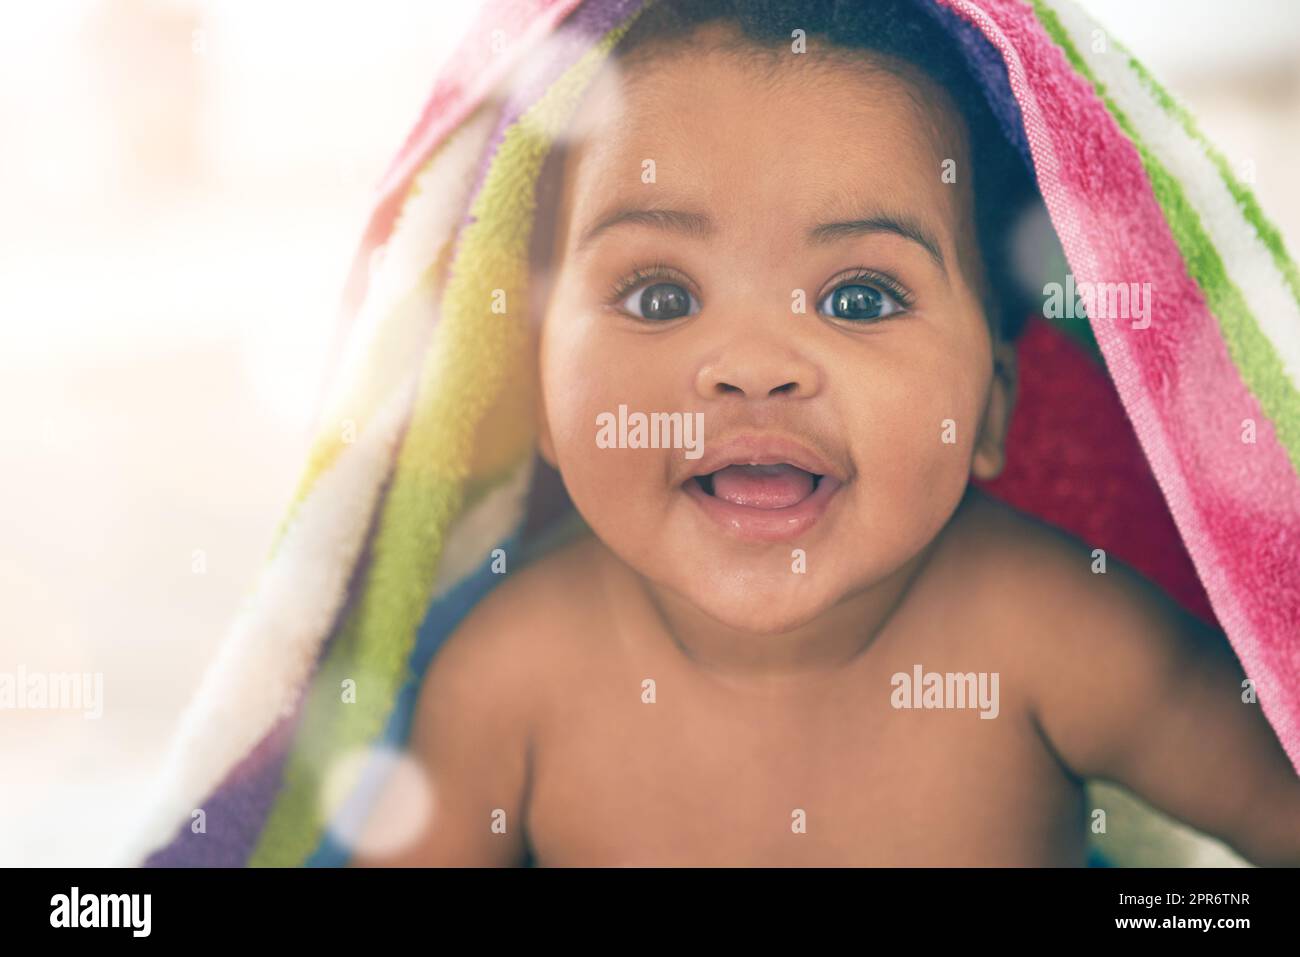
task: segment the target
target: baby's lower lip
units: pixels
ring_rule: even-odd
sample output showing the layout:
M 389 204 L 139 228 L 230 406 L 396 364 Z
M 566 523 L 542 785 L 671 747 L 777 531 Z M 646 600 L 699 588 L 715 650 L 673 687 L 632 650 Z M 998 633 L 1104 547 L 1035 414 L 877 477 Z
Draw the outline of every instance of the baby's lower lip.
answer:
M 706 516 L 739 538 L 752 541 L 780 542 L 793 540 L 810 530 L 824 514 L 832 498 L 843 484 L 831 476 L 822 476 L 812 494 L 789 506 L 776 508 L 737 504 L 711 495 L 692 477 L 681 486 L 688 498 L 692 499 Z

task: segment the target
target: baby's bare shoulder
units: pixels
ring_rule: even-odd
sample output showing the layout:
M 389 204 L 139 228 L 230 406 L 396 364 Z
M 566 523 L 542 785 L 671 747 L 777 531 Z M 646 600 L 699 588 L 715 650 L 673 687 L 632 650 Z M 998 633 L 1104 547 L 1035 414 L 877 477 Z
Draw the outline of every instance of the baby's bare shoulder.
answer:
M 984 603 L 999 611 L 1010 635 L 1018 637 L 1026 631 L 1046 653 L 1072 651 L 1078 645 L 1049 640 L 1053 636 L 1086 640 L 1096 650 L 1107 644 L 1107 635 L 1141 630 L 1142 625 L 1185 625 L 1190 618 L 1163 591 L 1111 554 L 979 492 L 963 508 L 955 551 Z
M 1079 666 L 1118 640 L 1129 641 L 1132 633 L 1167 632 L 1188 625 L 1190 618 L 1155 585 L 1105 551 L 979 492 L 963 505 L 955 549 L 961 569 L 969 576 L 973 599 L 985 612 L 996 615 L 1000 632 L 1009 640 L 1024 644 L 1026 653 L 1040 657 L 1053 671 L 1067 660 Z
M 942 542 L 929 564 L 927 599 L 942 610 L 938 621 L 946 640 L 961 640 L 998 665 L 1007 692 L 1015 688 L 1028 711 L 1034 711 L 1043 689 L 1064 664 L 1063 620 L 1069 616 L 1087 618 L 1091 550 L 1082 542 L 972 488 L 945 531 Z M 956 639 L 947 631 L 959 625 Z
M 958 513 L 954 549 L 973 576 L 972 582 L 986 587 L 994 586 L 1023 600 L 1031 607 L 1040 604 L 1038 598 L 1074 590 L 1084 586 L 1092 572 L 1092 548 L 1062 531 L 974 489 Z
M 1093 772 L 1107 765 L 1106 755 L 1117 748 L 1127 728 L 1140 726 L 1140 718 L 1165 688 L 1212 662 L 1231 678 L 1232 656 L 1221 633 L 1189 613 L 1150 581 L 1110 554 L 982 495 L 963 518 L 962 545 L 978 589 L 978 603 L 988 632 L 1023 661 L 1036 716 L 1062 753 L 1072 757 L 1076 769 Z
M 552 670 L 563 665 L 579 652 L 578 641 L 591 630 L 593 619 L 605 612 L 598 571 L 609 558 L 603 546 L 589 535 L 547 553 L 509 575 L 471 609 L 437 656 L 452 660 L 445 668 L 481 661 L 504 681 L 512 674 L 534 685 L 541 669 Z
M 492 747 L 522 754 L 528 737 L 546 706 L 544 694 L 581 669 L 575 667 L 586 650 L 580 644 L 599 608 L 599 583 L 591 565 L 602 558 L 603 547 L 581 539 L 537 559 L 509 575 L 470 610 L 439 649 L 422 680 L 413 739 L 434 748 L 439 740 L 453 736 L 462 743 L 492 741 Z
M 439 814 L 431 817 L 415 842 L 391 857 L 366 858 L 364 862 L 432 866 L 466 866 L 520 864 L 526 852 L 522 829 L 513 826 L 500 835 L 487 823 L 502 813 L 508 821 L 523 821 L 534 743 L 549 700 L 544 696 L 574 669 L 576 623 L 592 593 L 591 574 L 581 574 L 590 549 L 579 544 L 563 548 L 514 572 L 474 606 L 437 652 L 423 677 L 408 749 L 439 788 Z M 395 816 L 410 812 L 397 788 L 387 796 L 398 805 L 385 804 Z M 377 821 L 387 816 L 375 811 Z

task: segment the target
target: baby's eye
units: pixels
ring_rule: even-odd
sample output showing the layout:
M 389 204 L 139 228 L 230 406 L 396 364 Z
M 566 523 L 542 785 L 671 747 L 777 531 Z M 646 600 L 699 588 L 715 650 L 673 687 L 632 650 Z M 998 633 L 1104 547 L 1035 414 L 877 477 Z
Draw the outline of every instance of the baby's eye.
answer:
M 875 286 L 856 281 L 842 284 L 831 291 L 819 305 L 833 310 L 832 317 L 850 321 L 871 321 L 884 318 L 901 311 L 905 308 L 895 296 Z
M 698 313 L 698 302 L 694 301 L 689 291 L 676 283 L 660 281 L 636 288 L 623 302 L 622 307 L 638 318 L 650 321 L 666 321 Z

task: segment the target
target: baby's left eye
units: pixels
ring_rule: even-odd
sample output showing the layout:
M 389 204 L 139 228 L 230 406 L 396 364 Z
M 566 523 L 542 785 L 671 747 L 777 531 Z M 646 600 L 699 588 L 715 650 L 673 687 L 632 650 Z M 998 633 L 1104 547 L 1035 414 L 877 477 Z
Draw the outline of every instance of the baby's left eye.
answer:
M 889 293 L 874 286 L 855 281 L 842 284 L 834 289 L 818 305 L 824 307 L 829 305 L 832 317 L 849 321 L 869 321 L 881 319 L 903 310 L 903 306 Z

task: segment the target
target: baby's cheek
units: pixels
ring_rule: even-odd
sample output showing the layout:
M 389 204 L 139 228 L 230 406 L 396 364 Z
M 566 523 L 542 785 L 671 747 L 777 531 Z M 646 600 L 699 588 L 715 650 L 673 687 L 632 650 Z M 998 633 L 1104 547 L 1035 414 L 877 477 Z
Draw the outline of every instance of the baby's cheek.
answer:
M 548 422 L 558 455 L 562 465 L 567 461 L 585 459 L 595 448 L 596 420 L 605 403 L 594 390 L 591 383 L 578 380 L 570 380 L 557 387 L 548 387 L 546 395 Z
M 608 407 L 614 386 L 606 372 L 592 336 L 586 335 L 576 317 L 552 315 L 549 319 L 542 350 L 543 393 L 547 412 L 547 419 L 559 456 L 563 462 L 565 450 L 584 453 L 593 449 L 597 415 Z
M 868 424 L 867 452 L 859 458 L 868 463 L 860 480 L 869 502 L 876 494 L 880 519 L 912 526 L 918 535 L 937 531 L 953 510 L 966 486 L 977 423 L 970 391 L 959 378 L 945 380 L 931 376 L 923 382 L 900 382 L 889 396 L 878 399 Z
M 623 375 L 581 347 L 569 353 L 561 367 L 553 364 L 548 368 L 546 385 L 547 417 L 562 477 L 576 507 L 598 533 L 617 534 L 617 527 L 637 519 L 636 504 L 650 501 L 656 481 L 662 486 L 665 470 L 663 456 L 673 453 L 669 450 L 620 447 L 624 437 L 619 429 L 620 405 L 627 407 L 627 414 L 657 407 L 642 394 L 646 384 L 629 375 Z

